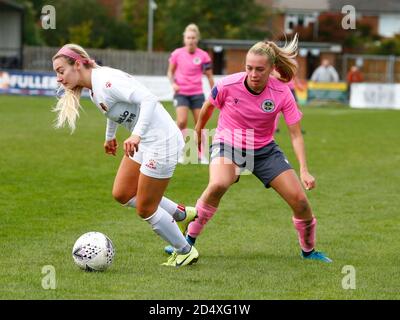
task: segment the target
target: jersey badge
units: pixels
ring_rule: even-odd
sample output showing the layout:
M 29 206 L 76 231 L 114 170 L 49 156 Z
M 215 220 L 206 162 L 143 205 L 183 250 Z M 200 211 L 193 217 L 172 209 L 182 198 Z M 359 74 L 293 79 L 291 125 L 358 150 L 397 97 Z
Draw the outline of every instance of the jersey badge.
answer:
M 196 66 L 197 65 L 201 64 L 201 59 L 198 57 L 194 57 L 193 62 Z
M 261 108 L 264 112 L 269 113 L 273 112 L 275 109 L 275 105 L 273 101 L 269 99 L 267 99 L 263 101 L 261 105 Z

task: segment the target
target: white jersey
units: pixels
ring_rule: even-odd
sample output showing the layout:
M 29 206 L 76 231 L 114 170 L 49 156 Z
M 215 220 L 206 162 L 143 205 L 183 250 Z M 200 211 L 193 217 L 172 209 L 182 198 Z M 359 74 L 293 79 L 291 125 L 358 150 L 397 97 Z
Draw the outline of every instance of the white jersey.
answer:
M 123 126 L 132 133 L 141 137 L 139 148 L 150 150 L 165 149 L 166 147 L 171 151 L 177 148 L 182 148 L 183 140 L 181 132 L 169 114 L 154 95 L 145 87 L 130 75 L 120 70 L 107 67 L 93 68 L 91 77 L 92 83 L 91 98 L 98 108 L 107 118 L 106 140 L 112 140 L 115 136 L 118 124 Z

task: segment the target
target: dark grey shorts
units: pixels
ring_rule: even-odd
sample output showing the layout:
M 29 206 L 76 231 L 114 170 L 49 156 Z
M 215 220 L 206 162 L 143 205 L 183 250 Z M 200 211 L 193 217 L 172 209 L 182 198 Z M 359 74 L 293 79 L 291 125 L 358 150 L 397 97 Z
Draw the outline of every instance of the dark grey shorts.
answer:
M 190 108 L 190 109 L 194 109 L 201 108 L 205 100 L 205 98 L 204 94 L 192 95 L 188 95 L 174 94 L 173 101 L 173 103 L 175 107 L 180 106 L 186 106 Z
M 227 144 L 221 143 L 212 144 L 210 148 L 210 158 L 211 160 L 217 157 L 224 157 L 233 161 L 242 171 L 247 170 L 251 172 L 263 183 L 266 188 L 270 188 L 270 182 L 281 173 L 292 168 L 284 154 L 276 143 L 273 141 L 260 149 L 250 150 L 235 148 Z

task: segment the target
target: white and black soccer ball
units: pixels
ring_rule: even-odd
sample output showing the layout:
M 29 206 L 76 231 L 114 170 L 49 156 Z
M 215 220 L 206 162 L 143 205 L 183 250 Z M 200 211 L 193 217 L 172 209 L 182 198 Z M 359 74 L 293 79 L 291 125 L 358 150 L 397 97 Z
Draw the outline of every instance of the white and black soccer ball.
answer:
M 103 271 L 107 269 L 112 263 L 115 255 L 114 247 L 112 242 L 107 236 L 102 233 L 98 232 L 88 232 L 79 237 L 73 246 L 72 255 L 74 262 L 82 269 L 89 271 Z

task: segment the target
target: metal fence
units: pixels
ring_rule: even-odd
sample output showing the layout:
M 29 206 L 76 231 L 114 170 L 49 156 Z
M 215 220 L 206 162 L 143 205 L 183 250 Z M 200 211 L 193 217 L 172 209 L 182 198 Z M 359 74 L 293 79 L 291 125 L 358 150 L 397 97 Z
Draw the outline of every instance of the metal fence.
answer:
M 170 53 L 162 52 L 155 52 L 151 53 L 140 51 L 121 50 L 111 49 L 87 49 L 89 55 L 102 65 L 120 69 L 132 74 L 141 75 L 166 75 L 168 66 L 168 60 Z M 24 46 L 23 53 L 23 70 L 52 71 L 52 58 L 59 48 Z
M 21 68 L 22 57 L 22 50 L 19 49 L 21 48 L 15 47 L 6 47 L 2 44 L 0 47 L 0 68 L 3 69 L 17 69 Z
M 342 75 L 345 77 L 349 68 L 353 65 L 357 65 L 360 69 L 363 74 L 365 82 L 390 83 L 400 82 L 400 57 L 392 55 L 387 56 L 375 55 L 366 55 L 348 54 L 344 54 L 342 58 Z
M 150 53 L 142 51 L 137 51 L 110 49 L 87 49 L 89 55 L 95 59 L 99 64 L 120 69 L 135 75 L 166 75 L 168 66 L 169 52 L 156 52 Z M 337 60 L 336 68 L 341 71 L 342 79 L 345 80 L 347 72 L 352 65 L 359 65 L 366 82 L 392 83 L 396 82 L 400 82 L 400 57 L 392 56 L 345 54 Z M 52 71 L 52 65 L 51 58 L 56 52 L 60 48 L 23 46 L 23 69 L 35 71 Z

